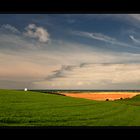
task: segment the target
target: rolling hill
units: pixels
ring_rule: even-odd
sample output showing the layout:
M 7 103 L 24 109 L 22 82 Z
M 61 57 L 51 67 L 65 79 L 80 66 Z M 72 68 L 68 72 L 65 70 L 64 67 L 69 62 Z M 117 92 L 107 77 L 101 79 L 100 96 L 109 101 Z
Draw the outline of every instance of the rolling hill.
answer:
M 37 92 L 28 91 L 4 90 L 0 90 L 0 126 L 140 126 L 140 94 L 130 99 L 119 100 L 113 101 L 97 101 L 85 99 L 76 98 L 64 96 L 50 94 Z

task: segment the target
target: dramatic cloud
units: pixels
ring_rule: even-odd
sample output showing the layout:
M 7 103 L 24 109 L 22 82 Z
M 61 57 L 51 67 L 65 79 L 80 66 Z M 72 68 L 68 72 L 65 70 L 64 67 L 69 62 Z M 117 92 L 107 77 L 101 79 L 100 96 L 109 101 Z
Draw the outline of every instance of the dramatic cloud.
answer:
M 49 39 L 50 35 L 47 30 L 42 27 L 39 27 L 34 24 L 29 24 L 26 28 L 26 30 L 25 35 L 29 37 L 38 39 L 40 42 L 47 43 L 50 39 L 50 37 Z
M 73 69 L 71 70 L 67 70 L 63 68 L 65 67 L 62 68 L 57 72 L 51 76 L 51 81 L 48 77 L 46 80 L 38 82 L 36 82 L 36 84 L 47 86 L 49 85 L 51 87 L 69 87 L 78 88 L 80 87 L 85 88 L 89 87 L 88 88 L 106 87 L 109 88 L 116 84 L 120 86 L 122 84 L 126 84 L 136 83 L 140 82 L 140 73 L 139 68 L 140 70 L 140 64 L 113 64 L 106 63 L 102 64 L 86 64 L 86 65 L 82 67 L 78 66 L 73 67 Z M 70 67 L 72 66 L 67 66 L 64 68 Z M 60 73 L 61 75 L 61 76 L 59 75 Z
M 4 15 L 0 16 L 0 84 L 0 88 L 25 88 L 25 87 L 38 89 L 39 88 L 50 89 L 55 88 L 66 89 L 115 89 L 134 88 L 139 89 L 140 79 L 140 35 L 139 31 L 140 23 L 140 15 L 136 14 L 123 14 L 119 15 L 105 14 L 84 14 L 86 15 L 81 14 L 75 15 L 76 14 L 64 15 L 59 14 L 51 15 L 48 14 L 44 15 L 28 15 L 24 14 L 21 19 L 21 15 Z
M 134 63 L 140 61 L 140 54 L 122 53 L 104 51 L 104 52 L 86 45 L 78 43 L 72 43 L 64 42 L 59 44 L 52 42 L 53 43 L 51 47 L 46 47 L 46 51 L 40 47 L 37 47 L 37 45 L 43 45 L 31 41 L 25 38 L 20 33 L 20 36 L 15 34 L 4 34 L 0 33 L 0 42 L 2 46 L 0 56 L 0 63 L 1 67 L 0 72 L 0 79 L 5 81 L 9 86 L 11 81 L 13 86 L 16 87 L 13 84 L 20 83 L 18 87 L 18 84 L 17 84 L 17 88 L 21 88 L 22 83 L 23 81 L 23 89 L 26 82 L 30 83 L 30 87 L 35 88 L 76 88 L 89 88 L 101 86 L 106 84 L 103 83 L 108 83 L 109 87 L 112 85 L 110 81 L 112 77 L 109 77 L 109 74 L 113 76 L 114 72 L 111 67 L 103 67 L 106 65 L 102 63 L 125 63 L 130 62 Z M 104 72 L 99 76 L 101 74 L 95 71 L 101 72 L 101 69 L 106 69 L 110 70 L 106 76 L 106 72 Z M 108 37 L 105 37 L 106 40 L 112 40 Z M 10 49 L 7 52 L 6 47 Z M 29 49 L 31 48 L 40 48 L 38 49 Z M 102 64 L 101 66 L 97 64 Z M 100 38 L 104 36 L 100 36 Z M 16 48 L 20 48 L 19 50 Z

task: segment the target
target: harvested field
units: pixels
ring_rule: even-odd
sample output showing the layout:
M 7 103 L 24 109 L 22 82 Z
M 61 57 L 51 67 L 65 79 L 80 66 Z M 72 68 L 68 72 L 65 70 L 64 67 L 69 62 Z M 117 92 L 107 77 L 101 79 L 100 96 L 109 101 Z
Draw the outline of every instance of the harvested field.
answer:
M 94 100 L 103 100 L 103 101 L 108 99 L 109 100 L 115 100 L 119 99 L 123 98 L 121 99 L 127 98 L 131 98 L 139 94 L 140 94 L 138 91 L 138 93 L 130 92 L 103 92 L 97 93 L 93 92 L 95 93 L 62 93 L 63 95 L 72 97 L 81 98 L 89 99 Z

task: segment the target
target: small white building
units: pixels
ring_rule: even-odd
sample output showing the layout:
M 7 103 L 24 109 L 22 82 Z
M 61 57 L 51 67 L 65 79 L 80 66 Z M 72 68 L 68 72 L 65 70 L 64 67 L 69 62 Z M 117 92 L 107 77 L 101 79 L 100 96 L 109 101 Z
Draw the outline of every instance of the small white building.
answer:
M 27 88 L 25 88 L 24 91 L 27 91 Z

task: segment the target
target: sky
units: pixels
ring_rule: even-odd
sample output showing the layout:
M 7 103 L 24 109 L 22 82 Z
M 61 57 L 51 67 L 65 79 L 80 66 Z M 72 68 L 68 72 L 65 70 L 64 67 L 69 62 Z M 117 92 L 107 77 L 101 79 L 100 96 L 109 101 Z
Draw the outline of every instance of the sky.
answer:
M 99 89 L 116 89 L 140 89 L 140 14 L 0 14 L 0 89 L 21 89 L 25 88 L 32 89 Z

